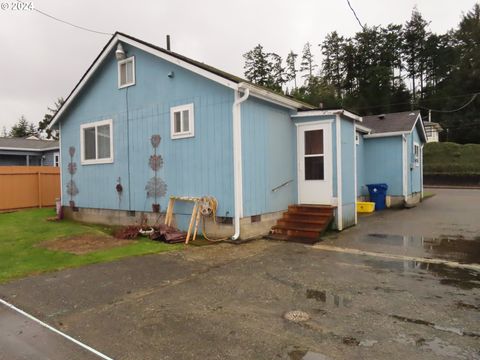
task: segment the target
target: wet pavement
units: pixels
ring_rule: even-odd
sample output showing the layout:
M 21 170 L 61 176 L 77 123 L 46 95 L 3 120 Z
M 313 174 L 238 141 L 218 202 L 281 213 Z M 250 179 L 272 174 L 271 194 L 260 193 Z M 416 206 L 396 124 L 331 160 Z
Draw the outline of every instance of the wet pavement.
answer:
M 75 344 L 54 333 L 31 320 L 0 304 L 0 360 L 16 360 L 39 359 L 64 360 L 66 359 L 77 360 L 91 360 L 98 359 L 98 357 L 80 348 Z
M 309 245 L 261 240 L 239 245 L 222 244 L 205 247 L 191 247 L 185 251 L 131 258 L 107 264 L 100 264 L 27 278 L 0 286 L 0 296 L 19 307 L 115 359 L 378 359 L 480 359 L 480 272 L 471 269 L 409 260 L 394 260 L 383 257 L 381 253 L 477 264 L 480 222 L 480 207 L 469 202 L 480 204 L 480 191 L 441 190 L 438 195 L 414 209 L 386 212 L 360 219 L 361 224 L 340 234 L 332 234 L 321 244 L 380 253 L 379 257 L 321 250 Z M 6 337 L 0 332 L 0 354 L 5 347 Z M 49 358 L 39 351 L 37 359 Z M 470 209 L 466 216 L 459 209 Z M 428 227 L 439 222 L 442 226 Z

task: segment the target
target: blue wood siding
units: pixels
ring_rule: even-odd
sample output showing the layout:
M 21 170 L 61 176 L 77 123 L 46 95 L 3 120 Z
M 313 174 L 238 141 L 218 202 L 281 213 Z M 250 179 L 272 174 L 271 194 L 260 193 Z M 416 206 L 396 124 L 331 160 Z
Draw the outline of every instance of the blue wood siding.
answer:
M 408 166 L 409 164 L 408 189 L 408 194 L 416 193 L 421 192 L 421 169 L 420 165 L 415 165 L 414 147 L 414 143 L 416 143 L 421 147 L 423 142 L 420 139 L 418 126 L 417 125 L 409 136 L 408 134 L 407 141 L 408 157 L 409 161 Z
M 215 196 L 219 202 L 218 216 L 233 216 L 232 106 L 234 98 L 233 90 L 135 48 L 125 45 L 128 56 L 135 56 L 136 85 L 118 90 L 117 79 L 117 64 L 113 51 L 61 120 L 63 183 L 65 187 L 70 177 L 66 168 L 69 161 L 68 148 L 73 145 L 76 149 L 74 159 L 78 167 L 74 180 L 79 190 L 75 200 L 78 207 L 150 211 L 153 200 L 146 197 L 145 184 L 154 175 L 147 162 L 153 151 L 150 141 L 151 134 L 160 134 L 162 139 L 158 152 L 164 158 L 164 165 L 158 174 L 168 185 L 167 196 L 160 200 L 161 209 L 165 210 L 169 195 Z M 104 119 L 113 119 L 113 134 L 114 162 L 110 164 L 80 165 L 80 125 Z M 194 102 L 195 137 L 172 140 L 170 136 L 170 107 Z M 124 189 L 121 198 L 117 194 L 115 187 L 119 179 Z M 179 207 L 175 212 L 187 213 L 188 209 Z M 66 194 L 62 204 L 68 204 L 69 199 Z M 173 71 L 173 79 L 166 76 Z
M 386 137 L 365 139 L 364 143 L 365 165 L 365 184 L 382 183 L 388 184 L 388 195 L 399 196 L 403 196 L 402 163 L 402 136 Z
M 368 190 L 366 186 L 365 179 L 365 168 L 366 164 L 365 155 L 365 140 L 362 133 L 358 132 L 357 133 L 360 142 L 356 145 L 357 153 L 357 196 L 363 196 L 368 195 Z
M 54 154 L 57 152 L 50 151 L 49 152 L 45 152 L 44 155 L 43 165 L 46 166 L 54 166 Z
M 355 204 L 356 200 L 355 193 L 355 168 L 354 164 L 355 140 L 355 129 L 354 122 L 348 118 L 341 117 L 341 152 L 342 189 L 343 223 L 344 228 L 355 225 L 355 213 L 356 209 Z
M 296 145 L 296 128 L 290 117 L 290 110 L 273 105 L 251 97 L 241 105 L 242 127 L 243 192 L 243 215 L 247 216 L 285 210 L 289 204 L 297 203 Z M 287 181 L 292 181 L 287 185 L 282 187 L 275 192 L 271 190 Z

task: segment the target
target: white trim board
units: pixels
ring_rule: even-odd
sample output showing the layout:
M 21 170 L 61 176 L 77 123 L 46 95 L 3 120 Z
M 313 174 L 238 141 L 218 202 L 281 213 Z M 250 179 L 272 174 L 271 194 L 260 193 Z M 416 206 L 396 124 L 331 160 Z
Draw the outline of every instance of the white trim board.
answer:
M 295 126 L 300 127 L 298 126 L 311 125 L 326 124 L 330 124 L 333 123 L 333 119 L 326 119 L 324 120 L 311 121 L 301 122 L 297 122 L 296 121 Z
M 292 115 L 292 117 L 303 117 L 322 116 L 343 115 L 348 118 L 352 119 L 359 122 L 363 122 L 361 117 L 350 112 L 342 109 L 337 109 L 335 110 L 307 110 L 299 111 L 296 115 Z
M 411 134 L 415 128 L 416 125 L 419 120 L 421 120 L 420 121 L 422 132 L 424 142 L 428 141 L 427 140 L 427 137 L 425 128 L 420 112 L 416 119 L 413 126 L 410 131 Z
M 341 170 L 342 163 L 341 158 L 342 160 L 342 155 L 341 148 L 342 144 L 341 137 L 341 121 L 340 114 L 337 113 L 336 116 L 336 158 L 337 182 L 337 197 L 338 201 L 337 208 L 337 227 L 339 231 L 343 230 L 343 205 L 342 200 L 343 202 L 342 193 L 342 168 Z
M 368 139 L 369 138 L 389 137 L 396 136 L 407 135 L 411 132 L 405 131 L 398 131 L 394 132 L 376 133 L 365 135 L 364 134 L 364 138 Z
M 0 147 L 0 150 L 15 151 L 20 151 L 39 152 L 43 152 L 48 151 L 59 150 L 59 147 L 46 148 L 42 149 L 21 148 L 8 147 Z

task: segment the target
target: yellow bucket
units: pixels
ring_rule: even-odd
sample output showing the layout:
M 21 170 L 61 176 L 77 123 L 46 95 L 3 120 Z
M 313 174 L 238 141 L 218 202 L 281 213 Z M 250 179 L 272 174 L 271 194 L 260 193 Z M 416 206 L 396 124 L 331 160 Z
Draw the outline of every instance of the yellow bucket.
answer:
M 373 202 L 357 202 L 357 212 L 360 213 L 370 213 L 375 211 L 375 203 Z

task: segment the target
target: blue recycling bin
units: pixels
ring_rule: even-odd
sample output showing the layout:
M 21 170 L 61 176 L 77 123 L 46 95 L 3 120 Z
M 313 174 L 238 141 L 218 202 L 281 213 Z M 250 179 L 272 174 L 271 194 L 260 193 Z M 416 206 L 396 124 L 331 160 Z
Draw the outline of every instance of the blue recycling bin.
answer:
M 386 196 L 388 188 L 387 184 L 382 183 L 380 184 L 368 184 L 366 185 L 368 189 L 370 197 L 370 201 L 375 203 L 375 210 L 381 210 L 386 208 Z

